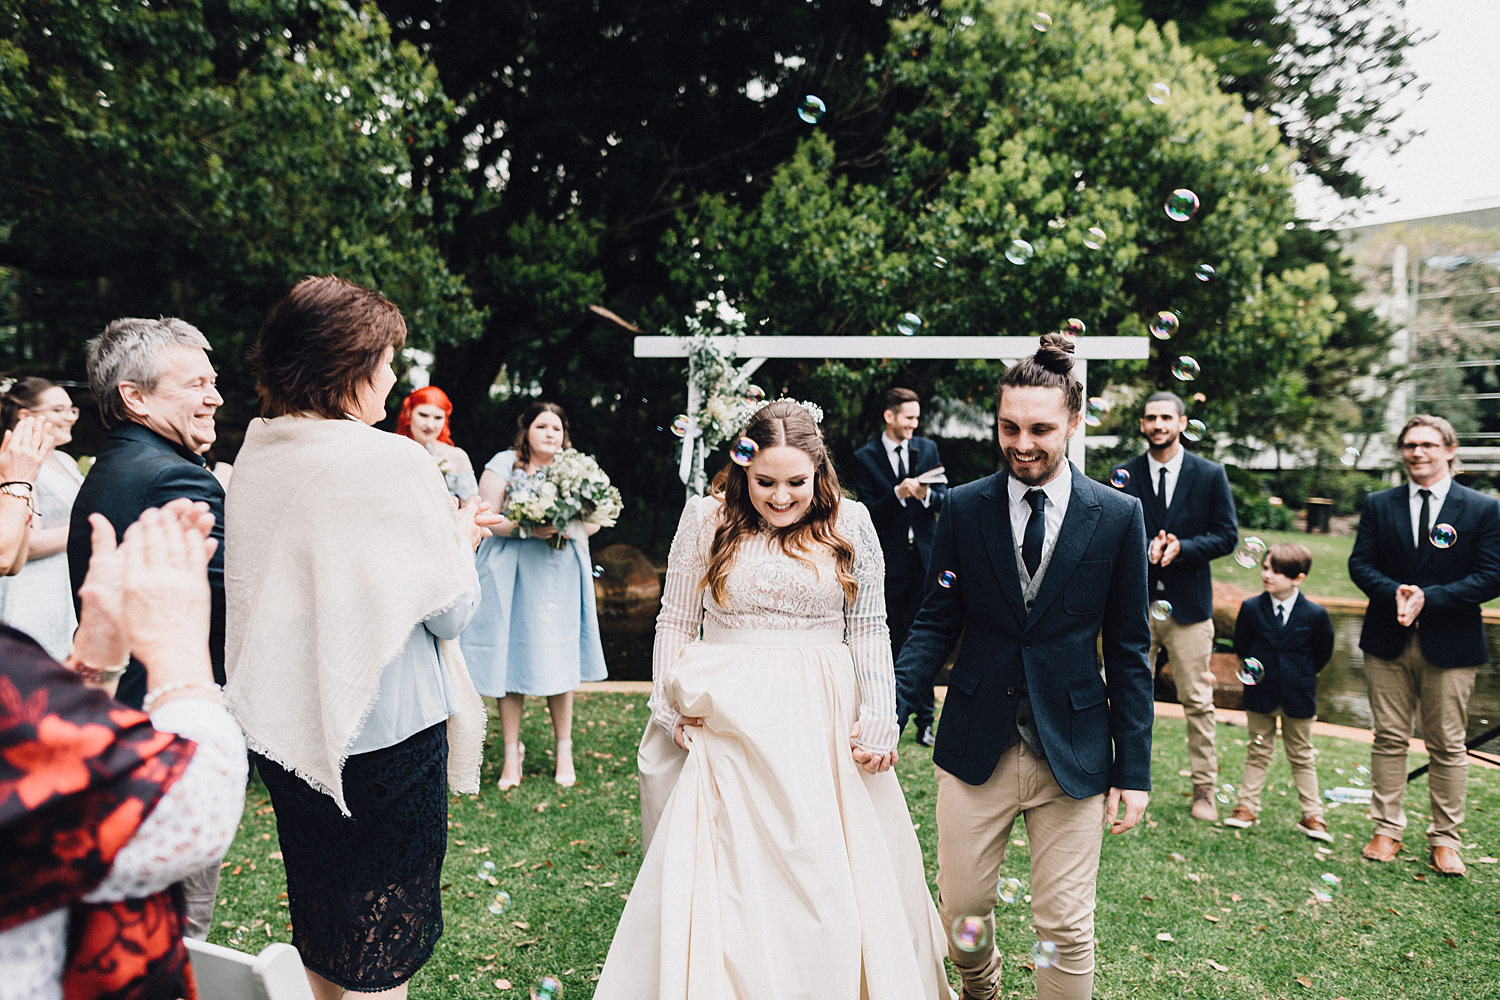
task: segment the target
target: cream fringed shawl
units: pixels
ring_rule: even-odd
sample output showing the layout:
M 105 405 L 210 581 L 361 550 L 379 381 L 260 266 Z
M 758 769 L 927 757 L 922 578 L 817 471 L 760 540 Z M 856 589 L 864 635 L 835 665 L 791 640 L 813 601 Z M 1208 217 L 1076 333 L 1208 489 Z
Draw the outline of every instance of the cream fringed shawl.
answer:
M 248 745 L 331 796 L 347 816 L 341 775 L 347 751 L 375 703 L 383 668 L 394 660 L 418 624 L 447 609 L 478 584 L 472 554 L 460 537 L 455 505 L 431 456 L 414 441 L 375 429 L 357 421 L 288 416 L 250 422 L 226 502 L 227 703 L 244 730 Z M 446 681 L 462 708 L 448 720 L 448 780 L 454 791 L 478 793 L 485 713 L 454 640 L 439 643 Z

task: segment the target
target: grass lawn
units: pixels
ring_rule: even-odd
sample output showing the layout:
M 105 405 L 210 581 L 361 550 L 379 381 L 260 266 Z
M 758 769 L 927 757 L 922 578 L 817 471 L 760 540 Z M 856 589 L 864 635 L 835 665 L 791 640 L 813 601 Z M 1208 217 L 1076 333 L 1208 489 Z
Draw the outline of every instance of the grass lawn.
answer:
M 1263 802 L 1262 825 L 1246 832 L 1189 821 L 1183 724 L 1158 719 L 1153 754 L 1156 789 L 1143 827 L 1105 842 L 1099 889 L 1097 998 L 1120 998 L 1406 998 L 1438 1000 L 1500 996 L 1500 952 L 1492 939 L 1500 906 L 1500 772 L 1471 769 L 1466 834 L 1469 879 L 1442 879 L 1426 868 L 1420 833 L 1410 835 L 1407 855 L 1392 865 L 1374 865 L 1358 857 L 1370 828 L 1359 806 L 1330 809 L 1331 850 L 1291 829 L 1299 817 L 1286 763 L 1278 753 Z M 578 696 L 575 737 L 579 785 L 561 790 L 551 780 L 550 733 L 542 700 L 528 699 L 522 735 L 530 747 L 524 784 L 502 797 L 493 786 L 499 770 L 498 738 L 491 738 L 482 796 L 452 798 L 444 891 L 446 928 L 433 960 L 414 978 L 410 995 L 418 1000 L 478 997 L 523 1000 L 538 976 L 557 976 L 569 1000 L 589 998 L 641 857 L 634 752 L 646 716 L 644 695 L 590 693 Z M 243 824 L 224 865 L 213 941 L 251 951 L 290 938 L 274 815 L 258 780 L 249 789 Z M 927 752 L 913 746 L 909 728 L 898 769 L 933 878 L 935 785 Z M 997 931 L 1006 960 L 1005 997 L 1034 996 L 1034 975 L 1024 964 L 1034 939 L 1025 901 L 998 908 Z M 1369 754 L 1366 746 L 1319 737 L 1319 770 L 1324 786 L 1354 783 Z M 1245 754 L 1243 729 L 1220 727 L 1221 778 L 1237 785 Z M 1025 831 L 1018 823 L 1006 872 L 1029 884 Z M 1426 779 L 1419 778 L 1406 796 L 1413 831 L 1426 826 Z M 1339 876 L 1343 890 L 1328 902 L 1313 897 L 1323 872 Z M 510 897 L 503 914 L 489 911 L 501 891 Z

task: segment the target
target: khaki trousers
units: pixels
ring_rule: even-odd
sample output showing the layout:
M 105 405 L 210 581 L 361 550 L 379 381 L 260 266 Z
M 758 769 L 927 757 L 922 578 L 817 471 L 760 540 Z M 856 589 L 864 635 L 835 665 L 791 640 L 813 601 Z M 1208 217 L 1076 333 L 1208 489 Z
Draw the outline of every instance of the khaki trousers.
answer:
M 1407 821 L 1401 804 L 1407 778 L 1407 754 L 1415 717 L 1420 713 L 1421 734 L 1429 755 L 1428 785 L 1432 820 L 1427 829 L 1428 846 L 1460 848 L 1459 828 L 1464 821 L 1468 759 L 1465 744 L 1468 702 L 1476 681 L 1478 667 L 1438 668 L 1429 663 L 1421 651 L 1417 635 L 1413 634 L 1397 660 L 1365 656 L 1367 686 L 1373 721 L 1371 818 L 1377 833 L 1402 841 Z
M 1247 710 L 1248 748 L 1238 803 L 1256 814 L 1260 812 L 1260 800 L 1273 754 L 1278 718 L 1280 722 L 1285 754 L 1290 765 L 1303 818 L 1323 815 L 1311 737 L 1315 718 L 1298 719 L 1287 717 L 1280 708 L 1270 715 Z
M 937 767 L 938 906 L 945 929 L 962 915 L 982 915 L 992 934 L 998 884 L 1015 818 L 1023 815 L 1031 857 L 1030 886 L 1034 927 L 1038 940 L 1057 944 L 1055 966 L 1037 970 L 1038 1000 L 1087 1000 L 1093 993 L 1095 896 L 1104 820 L 1104 795 L 1074 800 L 1061 791 L 1048 765 L 1019 742 L 1003 754 L 994 772 L 983 785 L 972 786 Z M 987 1000 L 997 995 L 1002 958 L 994 945 L 975 954 L 958 950 L 950 940 L 949 955 L 962 976 L 965 991 L 977 1000 Z
M 1148 659 L 1154 670 L 1160 650 L 1165 649 L 1171 666 L 1178 699 L 1183 708 L 1187 727 L 1188 756 L 1192 782 L 1195 787 L 1216 784 L 1218 771 L 1215 738 L 1215 717 L 1213 703 L 1213 680 L 1210 665 L 1214 636 L 1213 619 L 1184 625 L 1169 616 L 1164 622 L 1150 617 L 1151 641 Z

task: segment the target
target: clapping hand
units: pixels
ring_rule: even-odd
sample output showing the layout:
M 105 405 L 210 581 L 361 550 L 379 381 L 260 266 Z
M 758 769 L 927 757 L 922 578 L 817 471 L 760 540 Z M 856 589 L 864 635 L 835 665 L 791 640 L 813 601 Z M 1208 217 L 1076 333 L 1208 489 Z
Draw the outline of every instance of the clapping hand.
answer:
M 1396 615 L 1398 623 L 1404 627 L 1410 627 L 1415 623 L 1425 605 L 1425 594 L 1420 587 L 1408 584 L 1403 584 L 1398 586 L 1395 597 L 1396 601 Z
M 1148 559 L 1150 563 L 1166 567 L 1179 555 L 1181 550 L 1180 541 L 1176 535 L 1161 530 L 1151 541 L 1148 548 Z
M 481 499 L 477 494 L 459 507 L 459 521 L 461 533 L 472 549 L 476 549 L 482 540 L 491 534 L 488 529 L 504 520 L 502 515 L 492 512 L 489 504 Z
M 53 450 L 55 440 L 46 421 L 38 417 L 22 416 L 13 428 L 5 431 L 0 441 L 0 481 L 16 481 L 34 483 L 45 461 Z

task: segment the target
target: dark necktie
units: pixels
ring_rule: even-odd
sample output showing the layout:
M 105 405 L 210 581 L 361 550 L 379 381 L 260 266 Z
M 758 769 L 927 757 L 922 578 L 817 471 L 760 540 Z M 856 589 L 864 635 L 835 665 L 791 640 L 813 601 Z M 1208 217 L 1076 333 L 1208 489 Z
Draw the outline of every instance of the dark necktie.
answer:
M 1276 620 L 1278 628 L 1285 627 L 1284 605 L 1278 604 L 1276 608 Z
M 908 467 L 905 454 L 905 443 L 898 445 L 896 450 L 897 460 L 897 474 L 898 482 L 908 478 Z
M 1034 577 L 1038 570 L 1041 559 L 1045 534 L 1045 517 L 1044 510 L 1045 494 L 1040 488 L 1027 491 L 1026 498 L 1032 509 L 1024 531 L 1022 547 L 1022 559 L 1029 575 Z
M 1421 499 L 1421 504 L 1417 536 L 1417 542 L 1418 550 L 1421 551 L 1421 542 L 1427 539 L 1430 533 L 1430 508 L 1429 503 L 1433 493 L 1427 489 L 1419 489 L 1418 494 Z
M 1157 493 L 1158 509 L 1164 521 L 1167 509 L 1167 483 L 1168 471 L 1166 467 L 1162 467 L 1159 471 L 1159 479 Z

